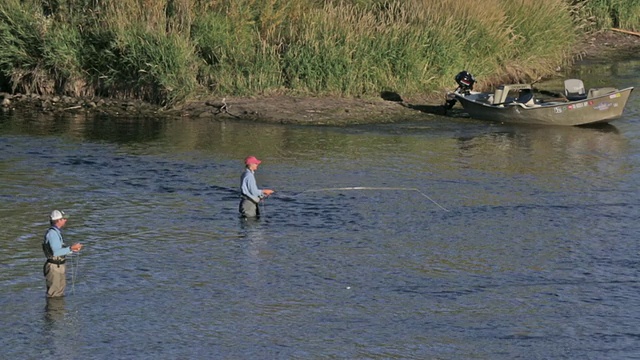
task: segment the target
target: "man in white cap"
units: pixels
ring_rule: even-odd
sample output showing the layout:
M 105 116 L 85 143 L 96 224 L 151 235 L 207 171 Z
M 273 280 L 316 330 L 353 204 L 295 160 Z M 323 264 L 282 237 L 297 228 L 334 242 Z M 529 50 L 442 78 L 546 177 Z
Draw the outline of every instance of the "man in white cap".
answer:
M 259 217 L 260 213 L 258 203 L 264 198 L 272 194 L 274 191 L 270 189 L 259 189 L 257 186 L 254 174 L 261 162 L 254 156 L 248 156 L 245 160 L 245 170 L 241 177 L 241 200 L 239 206 L 239 211 L 242 217 L 247 218 Z
M 79 252 L 83 246 L 79 243 L 75 243 L 69 247 L 65 246 L 60 229 L 67 223 L 67 216 L 63 211 L 55 210 L 50 214 L 50 227 L 45 234 L 42 246 L 44 252 L 47 259 L 43 269 L 44 275 L 46 280 L 47 294 L 47 298 L 59 297 L 63 296 L 66 285 L 66 275 L 65 256 L 75 252 Z

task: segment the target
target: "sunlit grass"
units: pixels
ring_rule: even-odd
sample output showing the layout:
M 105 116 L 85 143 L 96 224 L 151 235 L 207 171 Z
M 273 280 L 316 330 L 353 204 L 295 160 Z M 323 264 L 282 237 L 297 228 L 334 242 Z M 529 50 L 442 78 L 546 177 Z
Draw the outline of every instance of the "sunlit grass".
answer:
M 616 26 L 629 29 L 639 28 L 640 4 L 630 0 L 493 0 L 473 1 L 433 0 L 216 0 L 212 1 L 198 0 L 70 0 L 63 2 L 28 0 L 4 0 L 0 5 L 0 85 L 10 91 L 137 98 L 169 106 L 197 95 L 216 96 L 267 94 L 277 92 L 310 95 L 375 96 L 382 91 L 395 91 L 408 95 L 437 93 L 450 86 L 456 73 L 466 68 L 482 79 L 479 86 L 489 85 L 500 78 L 535 79 L 554 73 L 556 67 L 571 61 L 571 48 L 585 32 Z
M 580 1 L 576 1 L 579 12 L 579 16 L 584 19 L 588 19 L 591 29 L 595 30 L 608 29 L 612 27 L 630 30 L 640 31 L 640 2 L 633 0 L 584 0 Z

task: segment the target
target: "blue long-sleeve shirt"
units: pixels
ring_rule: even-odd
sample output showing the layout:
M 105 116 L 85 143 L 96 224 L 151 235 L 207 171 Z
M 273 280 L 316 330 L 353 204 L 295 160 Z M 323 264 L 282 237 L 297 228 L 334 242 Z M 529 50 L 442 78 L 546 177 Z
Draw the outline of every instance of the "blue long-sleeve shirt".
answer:
M 43 248 L 47 257 L 47 258 L 64 256 L 72 253 L 70 247 L 66 247 L 63 240 L 62 235 L 59 228 L 53 226 L 47 230 L 43 244 Z M 51 253 L 48 254 L 47 247 L 50 249 Z
M 263 192 L 257 186 L 254 174 L 254 172 L 247 168 L 241 177 L 241 194 L 250 198 L 257 204 L 263 196 Z

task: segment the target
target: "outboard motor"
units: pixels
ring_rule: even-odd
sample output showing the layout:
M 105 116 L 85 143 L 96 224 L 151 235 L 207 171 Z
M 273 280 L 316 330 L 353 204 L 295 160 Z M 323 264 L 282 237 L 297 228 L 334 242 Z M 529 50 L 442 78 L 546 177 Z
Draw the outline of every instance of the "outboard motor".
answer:
M 463 95 L 468 95 L 473 89 L 473 87 L 476 81 L 473 75 L 466 71 L 462 71 L 456 75 L 455 80 L 459 87 L 454 92 Z M 451 93 L 449 98 L 446 102 L 444 106 L 445 107 L 445 111 L 451 109 L 455 105 L 456 101 L 455 97 Z
M 458 91 L 464 94 L 469 94 L 470 91 L 473 90 L 473 87 L 476 81 L 473 75 L 466 71 L 462 71 L 456 75 L 455 80 L 458 85 Z

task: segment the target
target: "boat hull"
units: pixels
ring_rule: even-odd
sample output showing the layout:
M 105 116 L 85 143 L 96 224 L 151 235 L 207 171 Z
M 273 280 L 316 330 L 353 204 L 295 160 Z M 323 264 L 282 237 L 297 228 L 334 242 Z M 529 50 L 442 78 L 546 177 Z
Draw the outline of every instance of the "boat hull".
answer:
M 634 88 L 630 87 L 603 95 L 576 101 L 560 102 L 551 102 L 530 106 L 515 102 L 505 104 L 493 105 L 481 100 L 485 94 L 481 93 L 465 94 L 454 93 L 455 97 L 461 104 L 470 117 L 481 120 L 509 123 L 571 126 L 604 123 L 610 122 L 621 117 L 628 99 Z

